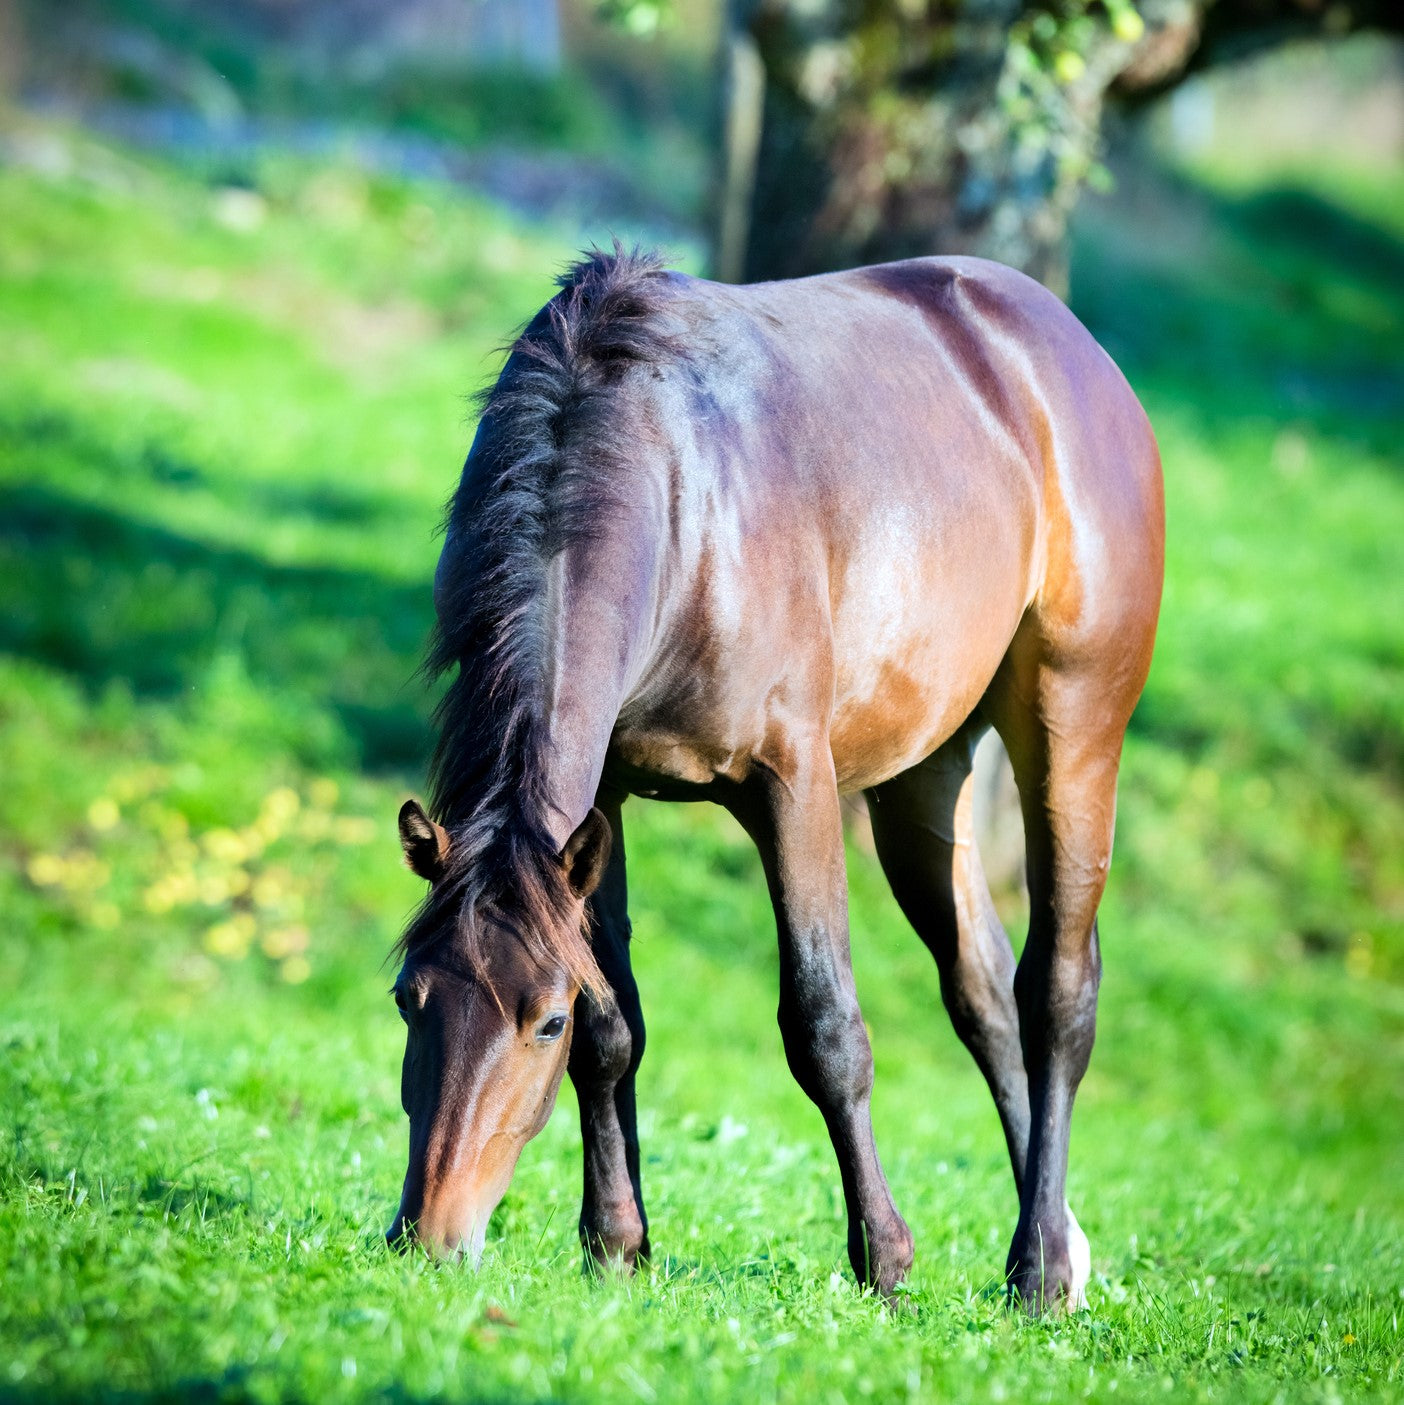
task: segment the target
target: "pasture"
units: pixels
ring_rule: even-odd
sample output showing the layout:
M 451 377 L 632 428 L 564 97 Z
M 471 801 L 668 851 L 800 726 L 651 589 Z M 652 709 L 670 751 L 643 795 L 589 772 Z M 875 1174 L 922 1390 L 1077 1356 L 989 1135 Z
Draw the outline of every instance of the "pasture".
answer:
M 1165 463 L 1171 556 L 1157 662 L 1126 747 L 1116 859 L 1101 924 L 1106 966 L 1097 1046 L 1074 1124 L 1070 1199 L 1093 1245 L 1089 1314 L 1036 1323 L 1006 1313 L 998 1283 L 1016 1207 L 999 1126 L 984 1086 L 941 1010 L 935 972 L 861 846 L 850 852 L 855 969 L 877 1061 L 874 1121 L 894 1195 L 917 1237 L 917 1267 L 897 1314 L 855 1291 L 846 1269 L 839 1181 L 820 1119 L 787 1075 L 775 1025 L 776 955 L 764 883 L 749 843 L 721 812 L 632 802 L 626 807 L 636 964 L 650 1036 L 638 1091 L 655 1264 L 633 1280 L 582 1278 L 577 1240 L 580 1141 L 569 1084 L 494 1221 L 481 1274 L 390 1256 L 382 1241 L 405 1170 L 400 1048 L 385 955 L 422 886 L 399 866 L 393 816 L 421 779 L 430 701 L 412 678 L 429 618 L 436 522 L 472 433 L 466 398 L 494 369 L 493 350 L 546 296 L 571 239 L 442 187 L 269 159 L 236 171 L 166 163 L 55 125 L 8 119 L 0 140 L 0 711 L 0 1400 L 329 1400 L 1398 1399 L 1404 1388 L 1404 472 L 1404 179 L 1339 171 L 1312 183 L 1291 172 L 1167 174 L 1142 202 L 1097 202 L 1080 221 L 1073 305 L 1126 369 L 1158 428 Z

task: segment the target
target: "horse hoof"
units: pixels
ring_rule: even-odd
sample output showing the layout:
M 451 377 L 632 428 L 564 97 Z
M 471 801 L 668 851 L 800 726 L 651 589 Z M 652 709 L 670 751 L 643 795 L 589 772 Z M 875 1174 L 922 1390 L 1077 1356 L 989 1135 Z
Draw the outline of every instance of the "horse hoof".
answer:
M 1008 1281 L 1009 1307 L 1019 1309 L 1032 1318 L 1058 1315 L 1068 1310 L 1068 1279 L 1046 1266 L 1043 1272 L 1018 1269 L 1011 1274 Z

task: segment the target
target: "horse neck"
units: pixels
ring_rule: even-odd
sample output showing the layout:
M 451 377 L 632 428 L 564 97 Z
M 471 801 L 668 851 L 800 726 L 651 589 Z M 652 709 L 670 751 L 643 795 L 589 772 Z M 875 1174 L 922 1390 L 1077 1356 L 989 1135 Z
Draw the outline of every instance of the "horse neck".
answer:
M 547 824 L 562 845 L 593 806 L 615 724 L 627 697 L 648 666 L 658 617 L 666 530 L 649 509 L 650 494 L 643 490 L 601 530 L 563 552 L 551 563 L 548 614 L 551 643 L 545 683 L 549 744 L 541 763 L 550 768 L 544 788 L 554 807 Z

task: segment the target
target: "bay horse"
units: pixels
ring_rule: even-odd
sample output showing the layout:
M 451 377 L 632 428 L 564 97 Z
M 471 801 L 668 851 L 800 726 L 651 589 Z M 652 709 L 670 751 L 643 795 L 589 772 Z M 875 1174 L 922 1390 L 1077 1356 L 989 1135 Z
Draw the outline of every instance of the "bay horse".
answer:
M 427 669 L 455 673 L 442 698 L 429 813 L 410 800 L 399 815 L 405 859 L 431 888 L 401 938 L 394 996 L 408 1028 L 402 1078 L 410 1160 L 389 1242 L 479 1260 L 489 1215 L 506 1191 L 522 1146 L 545 1125 L 567 1069 L 578 1094 L 585 1169 L 579 1233 L 590 1261 L 631 1267 L 649 1254 L 634 1100 L 645 1030 L 631 964 L 621 809 L 627 795 L 720 802 L 757 845 L 776 915 L 780 957 L 779 1022 L 789 1069 L 823 1116 L 841 1171 L 851 1264 L 859 1283 L 889 1295 L 913 1264 L 913 1241 L 881 1169 L 869 1116 L 874 1064 L 851 973 L 840 794 L 866 792 L 879 859 L 901 908 L 936 960 L 945 1007 L 994 1094 L 1020 1203 L 1005 1271 L 1010 1295 L 1031 1312 L 1081 1305 L 1090 1262 L 1087 1242 L 1065 1199 L 1070 1117 L 1093 1042 L 1100 963 L 1096 916 L 1111 859 L 1117 774 L 1124 732 L 1148 673 L 1163 579 L 1163 499 L 1158 451 L 1144 411 L 1108 355 L 1056 297 L 1016 271 L 974 258 L 924 258 L 788 282 L 732 287 L 682 275 L 618 246 L 579 261 L 516 341 L 490 393 L 449 512 L 434 588 L 437 623 Z M 972 831 L 972 750 L 990 725 L 1004 739 L 1021 793 L 1031 916 L 1019 963 L 992 905 Z

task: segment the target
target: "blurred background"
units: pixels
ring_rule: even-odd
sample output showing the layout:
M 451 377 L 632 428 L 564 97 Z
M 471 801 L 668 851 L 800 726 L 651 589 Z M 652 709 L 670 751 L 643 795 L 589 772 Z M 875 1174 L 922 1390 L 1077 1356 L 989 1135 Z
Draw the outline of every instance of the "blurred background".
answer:
M 758 4 L 553 0 L 0 0 L 0 910 L 0 1018 L 4 1223 L 14 1251 L 0 1321 L 17 1345 L 11 1382 L 130 1385 L 263 1360 L 247 1343 L 190 1337 L 203 1311 L 185 1270 L 56 1359 L 61 1319 L 89 1288 L 64 1277 L 53 1244 L 83 1263 L 158 1255 L 141 1224 L 215 1216 L 205 1275 L 249 1291 L 257 1241 L 362 1234 L 365 1276 L 402 1173 L 398 1033 L 379 964 L 420 889 L 397 865 L 394 810 L 423 780 L 433 700 L 414 676 L 427 630 L 438 518 L 472 436 L 470 398 L 576 249 L 614 237 L 663 246 L 682 268 L 726 280 L 789 276 L 911 254 L 972 251 L 1023 267 L 1064 296 L 1128 374 L 1159 431 L 1168 485 L 1169 573 L 1156 666 L 1126 747 L 1117 856 L 1102 925 L 1107 968 L 1098 1050 L 1081 1099 L 1073 1173 L 1101 1187 L 1088 1227 L 1104 1292 L 1148 1280 L 1172 1299 L 1207 1263 L 1243 1304 L 1355 1303 L 1371 1276 L 1388 1300 L 1404 1279 L 1404 7 L 1391 0 L 774 0 Z M 641 1084 L 656 1217 L 705 1260 L 745 1254 L 755 1222 L 797 1225 L 792 1260 L 836 1261 L 831 1163 L 820 1124 L 787 1077 L 773 1023 L 775 944 L 755 855 L 722 814 L 631 802 L 629 824 L 636 951 L 651 1037 Z M 952 1245 L 930 1282 L 973 1282 L 1002 1262 L 1009 1178 L 988 1097 L 940 1014 L 935 975 L 886 894 L 852 810 L 854 957 L 878 1058 L 878 1136 L 920 1241 Z M 571 1254 L 578 1143 L 565 1113 L 530 1150 L 497 1225 L 506 1243 Z M 994 768 L 983 820 L 1010 930 L 1022 923 L 1018 837 Z

